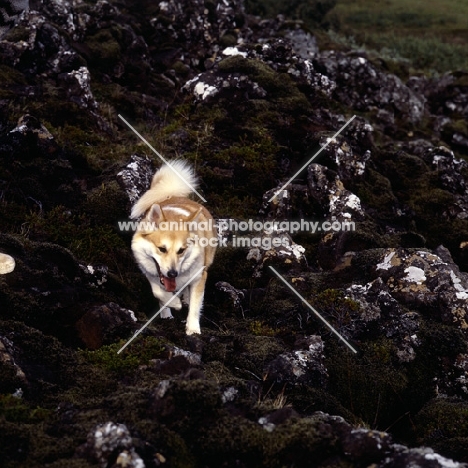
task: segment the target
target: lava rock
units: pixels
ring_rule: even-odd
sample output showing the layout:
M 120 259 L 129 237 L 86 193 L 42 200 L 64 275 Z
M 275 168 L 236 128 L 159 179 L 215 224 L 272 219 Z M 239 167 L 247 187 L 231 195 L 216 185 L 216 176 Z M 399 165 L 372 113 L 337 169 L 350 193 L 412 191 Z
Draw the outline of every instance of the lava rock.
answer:
M 80 338 L 87 348 L 95 350 L 106 344 L 113 344 L 121 338 L 126 338 L 132 334 L 138 327 L 136 323 L 137 319 L 132 311 L 125 309 L 114 303 L 110 303 L 105 305 L 95 307 L 85 313 L 76 323 L 76 327 Z
M 120 186 L 126 191 L 130 204 L 133 205 L 149 187 L 155 171 L 153 163 L 147 156 L 142 156 L 135 154 L 131 156 L 130 161 L 125 168 L 118 172 L 116 176 Z
M 127 427 L 123 424 L 117 424 L 113 422 L 109 422 L 95 426 L 89 433 L 86 444 L 80 448 L 79 453 L 84 455 L 90 461 L 99 465 L 100 467 L 105 468 L 111 464 L 116 468 L 144 468 L 145 464 L 135 449 L 132 437 Z
M 309 336 L 302 339 L 300 348 L 306 347 L 306 349 L 297 349 L 291 352 L 281 354 L 276 358 L 265 366 L 264 374 L 267 380 L 279 384 L 283 384 L 288 383 L 293 385 L 300 383 L 323 388 L 326 384 L 328 376 L 323 360 L 324 357 L 323 352 L 324 344 L 320 336 Z

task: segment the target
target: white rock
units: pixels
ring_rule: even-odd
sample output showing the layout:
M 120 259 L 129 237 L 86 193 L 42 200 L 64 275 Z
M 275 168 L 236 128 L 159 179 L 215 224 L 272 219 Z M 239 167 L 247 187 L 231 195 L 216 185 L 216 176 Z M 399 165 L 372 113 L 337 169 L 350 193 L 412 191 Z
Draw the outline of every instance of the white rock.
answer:
M 6 274 L 12 272 L 15 268 L 15 262 L 14 258 L 9 255 L 1 253 L 0 254 L 0 274 Z

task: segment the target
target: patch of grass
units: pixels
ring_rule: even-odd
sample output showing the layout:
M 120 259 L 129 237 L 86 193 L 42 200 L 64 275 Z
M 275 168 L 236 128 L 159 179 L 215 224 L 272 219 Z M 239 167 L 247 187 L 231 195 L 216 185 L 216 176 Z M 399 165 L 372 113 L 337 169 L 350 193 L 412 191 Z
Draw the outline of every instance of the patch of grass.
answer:
M 349 47 L 378 51 L 382 58 L 401 61 L 410 60 L 413 70 L 428 72 L 434 74 L 468 68 L 468 3 L 458 0 L 443 0 L 429 2 L 417 1 L 409 3 L 402 0 L 387 0 L 384 4 L 365 0 L 344 1 L 340 0 L 332 13 L 339 19 L 334 23 L 339 24 L 337 30 L 343 37 L 336 42 L 343 44 L 345 41 Z
M 342 22 L 354 28 L 379 29 L 383 27 L 396 28 L 400 30 L 420 28 L 426 30 L 430 29 L 435 31 L 460 30 L 468 28 L 468 4 L 463 0 L 437 0 L 429 2 L 422 0 L 416 0 L 409 2 L 402 0 L 387 0 L 383 2 L 375 2 L 371 0 L 338 0 L 334 12 Z
M 378 57 L 389 63 L 394 62 L 410 68 L 412 72 L 423 72 L 434 75 L 450 71 L 464 70 L 468 69 L 468 50 L 465 44 L 454 43 L 432 35 L 423 35 L 405 34 L 401 35 L 394 31 L 389 33 L 356 32 L 346 35 L 329 32 L 330 38 L 337 44 L 354 49 L 364 50 L 371 56 Z
M 282 0 L 245 0 L 246 8 L 249 13 L 268 18 L 275 18 L 279 13 L 291 18 L 311 21 L 315 24 L 322 22 L 326 15 L 336 4 L 338 0 L 296 0 L 285 2 Z

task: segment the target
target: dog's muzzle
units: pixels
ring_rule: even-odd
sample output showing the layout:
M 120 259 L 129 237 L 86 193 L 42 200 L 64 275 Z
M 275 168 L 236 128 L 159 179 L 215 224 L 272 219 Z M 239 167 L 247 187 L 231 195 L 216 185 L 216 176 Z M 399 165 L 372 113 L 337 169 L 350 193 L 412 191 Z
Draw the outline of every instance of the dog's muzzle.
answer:
M 169 292 L 173 292 L 175 291 L 177 286 L 176 281 L 176 277 L 178 276 L 178 272 L 177 271 L 172 269 L 168 271 L 168 275 L 166 276 L 162 274 L 161 269 L 158 262 L 154 259 L 159 277 L 161 285 Z

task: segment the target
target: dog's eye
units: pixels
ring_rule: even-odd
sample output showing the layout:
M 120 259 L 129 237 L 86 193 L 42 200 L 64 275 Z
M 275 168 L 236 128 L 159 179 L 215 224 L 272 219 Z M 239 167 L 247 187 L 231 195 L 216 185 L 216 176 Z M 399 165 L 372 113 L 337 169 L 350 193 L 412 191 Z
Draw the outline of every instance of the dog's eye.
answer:
M 158 250 L 162 253 L 167 253 L 167 248 L 162 246 L 157 248 L 160 249 Z
M 184 253 L 186 249 L 187 248 L 182 248 L 181 246 L 177 252 L 178 255 L 180 255 Z

